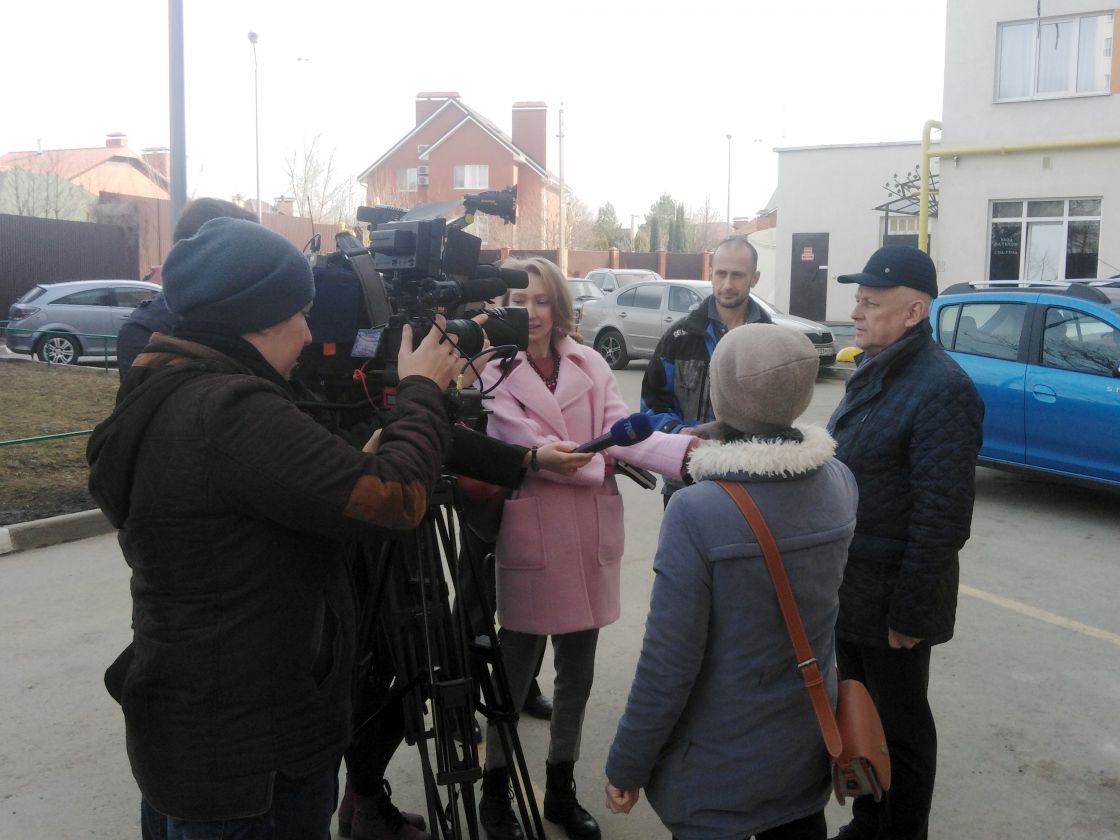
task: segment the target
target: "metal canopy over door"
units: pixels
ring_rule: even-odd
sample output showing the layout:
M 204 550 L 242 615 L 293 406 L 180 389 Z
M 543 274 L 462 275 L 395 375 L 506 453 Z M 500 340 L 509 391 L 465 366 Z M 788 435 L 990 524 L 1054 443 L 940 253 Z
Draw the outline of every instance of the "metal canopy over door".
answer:
M 827 280 L 829 233 L 795 233 L 792 237 L 791 272 L 789 313 L 816 321 L 824 321 L 826 316 Z

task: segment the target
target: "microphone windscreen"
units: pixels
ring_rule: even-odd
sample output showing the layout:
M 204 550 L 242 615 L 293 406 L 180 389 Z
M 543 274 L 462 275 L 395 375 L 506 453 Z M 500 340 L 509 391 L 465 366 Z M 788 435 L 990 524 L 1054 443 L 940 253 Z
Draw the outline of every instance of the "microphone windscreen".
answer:
M 629 446 L 649 438 L 654 430 L 651 419 L 647 415 L 640 413 L 634 413 L 625 418 L 618 420 L 612 426 L 610 432 L 613 444 L 619 446 Z

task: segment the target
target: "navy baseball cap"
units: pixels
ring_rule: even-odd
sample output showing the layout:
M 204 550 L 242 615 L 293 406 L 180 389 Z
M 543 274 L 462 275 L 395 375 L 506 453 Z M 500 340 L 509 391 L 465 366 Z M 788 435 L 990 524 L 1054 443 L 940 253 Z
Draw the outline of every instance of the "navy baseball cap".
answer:
M 839 276 L 838 282 L 881 288 L 904 286 L 912 288 L 936 298 L 938 294 L 936 271 L 933 261 L 926 253 L 912 246 L 888 245 L 882 247 L 872 254 L 862 272 Z

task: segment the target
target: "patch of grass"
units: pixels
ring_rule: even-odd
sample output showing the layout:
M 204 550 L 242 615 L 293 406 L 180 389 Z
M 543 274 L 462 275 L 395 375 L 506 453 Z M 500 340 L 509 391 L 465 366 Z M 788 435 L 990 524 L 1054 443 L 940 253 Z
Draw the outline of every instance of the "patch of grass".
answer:
M 91 429 L 112 412 L 119 381 L 116 370 L 80 369 L 15 359 L 0 358 L 0 441 Z M 0 526 L 95 508 L 87 490 L 88 469 L 85 458 L 88 435 L 0 447 Z

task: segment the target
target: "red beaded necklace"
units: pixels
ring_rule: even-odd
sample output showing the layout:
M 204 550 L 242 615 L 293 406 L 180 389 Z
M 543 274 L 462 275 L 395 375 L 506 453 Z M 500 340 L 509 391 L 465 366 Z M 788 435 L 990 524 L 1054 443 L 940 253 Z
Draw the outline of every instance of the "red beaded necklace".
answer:
M 548 374 L 542 371 L 535 361 L 532 355 L 526 350 L 526 358 L 533 369 L 541 378 L 550 392 L 555 393 L 557 385 L 557 379 L 560 362 L 560 355 L 554 346 L 550 345 L 551 369 Z

